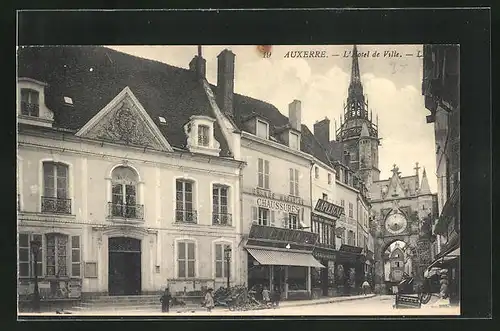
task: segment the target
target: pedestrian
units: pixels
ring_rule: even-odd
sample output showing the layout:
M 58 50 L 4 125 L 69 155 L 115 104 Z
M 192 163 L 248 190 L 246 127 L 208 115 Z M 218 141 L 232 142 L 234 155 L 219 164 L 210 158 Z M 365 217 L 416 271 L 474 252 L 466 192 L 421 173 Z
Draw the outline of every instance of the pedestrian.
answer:
M 210 288 L 209 288 L 206 293 L 204 301 L 204 304 L 207 309 L 208 312 L 212 312 L 211 311 L 214 306 L 214 299 L 212 293 L 213 290 Z
M 268 306 L 270 303 L 270 293 L 266 286 L 264 286 L 262 293 L 262 299 L 265 305 Z
M 272 294 L 272 306 L 276 308 L 280 305 L 279 304 L 281 297 L 281 293 L 278 286 L 275 286 L 273 291 Z
M 370 290 L 370 285 L 367 280 L 365 280 L 362 285 L 363 293 L 365 295 L 369 294 Z
M 170 301 L 172 297 L 168 287 L 166 287 L 164 292 L 160 299 L 160 301 L 162 305 L 162 312 L 169 312 Z

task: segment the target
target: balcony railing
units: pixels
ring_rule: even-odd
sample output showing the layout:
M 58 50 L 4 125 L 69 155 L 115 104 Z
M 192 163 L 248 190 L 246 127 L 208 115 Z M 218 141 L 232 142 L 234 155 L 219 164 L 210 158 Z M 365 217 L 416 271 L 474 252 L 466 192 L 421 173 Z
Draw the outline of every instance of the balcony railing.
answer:
M 175 221 L 179 223 L 197 223 L 197 211 L 195 210 L 184 210 L 176 209 L 176 212 Z
M 144 217 L 144 206 L 135 204 L 124 204 L 108 202 L 109 211 L 108 213 L 109 217 L 114 218 L 137 219 L 142 220 Z
M 212 216 L 212 224 L 215 225 L 228 226 L 232 226 L 232 215 L 227 213 L 213 213 Z
M 42 212 L 46 213 L 67 214 L 71 214 L 71 199 L 52 197 L 42 197 L 41 200 L 41 208 Z
M 26 102 L 21 102 L 21 113 L 22 115 L 38 117 L 39 115 L 39 105 Z

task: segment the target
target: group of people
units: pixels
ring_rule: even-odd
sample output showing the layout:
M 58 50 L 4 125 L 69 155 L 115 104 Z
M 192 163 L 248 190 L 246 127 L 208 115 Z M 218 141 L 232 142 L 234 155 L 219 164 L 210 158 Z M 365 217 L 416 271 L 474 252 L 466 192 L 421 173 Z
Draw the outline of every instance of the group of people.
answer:
M 279 306 L 279 304 L 281 297 L 281 292 L 280 292 L 278 287 L 276 285 L 273 290 L 274 291 L 269 291 L 266 286 L 264 286 L 262 292 L 262 300 L 266 306 L 275 307 L 275 308 Z
M 162 312 L 169 312 L 170 305 L 171 299 L 172 301 L 172 296 L 168 287 L 166 287 L 164 292 L 162 296 L 161 295 L 160 300 L 162 307 Z M 213 289 L 209 288 L 206 293 L 203 301 L 203 305 L 207 310 L 209 313 L 213 309 L 215 305 L 213 295 Z

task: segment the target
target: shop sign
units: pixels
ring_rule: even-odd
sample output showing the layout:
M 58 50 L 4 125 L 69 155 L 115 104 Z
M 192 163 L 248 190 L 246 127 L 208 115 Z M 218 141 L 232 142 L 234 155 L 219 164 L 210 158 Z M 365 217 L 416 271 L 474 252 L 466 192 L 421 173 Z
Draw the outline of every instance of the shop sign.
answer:
M 267 199 L 276 200 L 289 203 L 302 205 L 304 204 L 304 200 L 302 198 L 293 196 L 275 193 L 270 191 L 257 188 L 253 188 L 252 193 L 255 195 L 260 196 Z
M 280 211 L 287 212 L 285 213 L 299 214 L 299 213 L 301 209 L 299 206 L 279 201 L 271 200 L 270 199 L 258 198 L 257 201 L 257 206 L 265 208 Z
M 344 244 L 342 244 L 339 250 L 339 251 L 356 254 L 360 254 L 361 253 L 362 249 L 361 247 L 352 246 Z
M 344 208 L 340 206 L 334 204 L 320 198 L 317 202 L 315 207 L 315 211 L 321 212 L 335 218 L 339 218 L 342 214 L 344 212 Z

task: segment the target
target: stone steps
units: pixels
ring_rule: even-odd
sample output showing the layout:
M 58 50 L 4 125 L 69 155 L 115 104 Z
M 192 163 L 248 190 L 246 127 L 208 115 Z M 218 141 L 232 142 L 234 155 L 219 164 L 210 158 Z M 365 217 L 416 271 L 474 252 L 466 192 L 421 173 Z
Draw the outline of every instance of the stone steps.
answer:
M 84 300 L 76 306 L 71 309 L 74 311 L 88 311 L 111 310 L 161 310 L 160 295 L 140 295 L 136 296 L 107 296 L 95 297 L 90 299 Z M 201 298 L 178 298 L 187 304 L 184 306 L 176 305 L 170 308 L 172 309 L 190 309 L 196 307 L 200 307 Z

